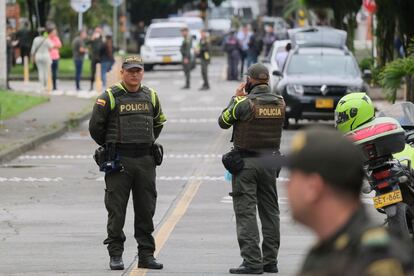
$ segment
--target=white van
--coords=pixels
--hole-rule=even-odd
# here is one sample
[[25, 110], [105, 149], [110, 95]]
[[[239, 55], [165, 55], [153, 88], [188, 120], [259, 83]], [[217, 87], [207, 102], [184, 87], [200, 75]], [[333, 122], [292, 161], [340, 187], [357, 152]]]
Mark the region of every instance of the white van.
[[180, 52], [180, 48], [183, 40], [181, 33], [181, 29], [189, 26], [183, 22], [160, 22], [158, 23], [152, 23], [148, 28], [146, 33], [144, 45], [141, 46], [141, 55], [144, 62], [145, 70], [149, 71], [153, 69], [154, 65], [159, 65], [182, 64], [182, 56]]

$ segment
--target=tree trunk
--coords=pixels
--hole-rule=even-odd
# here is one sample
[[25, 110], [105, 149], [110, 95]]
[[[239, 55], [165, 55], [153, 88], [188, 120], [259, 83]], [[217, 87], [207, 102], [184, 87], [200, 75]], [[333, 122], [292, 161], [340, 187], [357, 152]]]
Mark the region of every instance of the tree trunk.
[[406, 82], [405, 87], [405, 97], [406, 101], [408, 101], [414, 103], [414, 75], [407, 75], [405, 79]]
[[395, 5], [392, 1], [386, 0], [377, 0], [377, 10], [376, 17], [378, 21], [377, 28], [375, 31], [377, 36], [377, 46], [376, 44], [378, 54], [377, 61], [379, 67], [383, 67], [388, 62], [393, 60], [394, 54], [394, 38], [396, 26], [395, 17]]

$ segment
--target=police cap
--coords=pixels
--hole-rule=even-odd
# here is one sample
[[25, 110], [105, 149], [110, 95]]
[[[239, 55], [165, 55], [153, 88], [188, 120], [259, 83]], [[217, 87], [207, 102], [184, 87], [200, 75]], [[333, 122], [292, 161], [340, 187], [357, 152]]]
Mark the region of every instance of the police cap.
[[307, 173], [314, 173], [318, 174], [332, 187], [345, 192], [358, 196], [360, 192], [364, 173], [363, 167], [364, 163], [363, 155], [362, 151], [347, 138], [344, 137], [339, 131], [324, 127], [312, 127], [295, 135], [292, 141], [291, 150], [290, 154], [285, 157], [280, 157], [278, 161], [280, 166], [285, 166], [292, 170], [298, 170]]
[[122, 65], [122, 68], [126, 70], [133, 68], [138, 68], [142, 69], [144, 68], [144, 64], [142, 59], [140, 56], [136, 55], [131, 55], [133, 56], [128, 56], [124, 58]]
[[267, 67], [262, 64], [258, 63], [251, 65], [248, 69], [246, 75], [254, 79], [259, 80], [265, 81], [269, 80], [269, 72], [267, 68]]

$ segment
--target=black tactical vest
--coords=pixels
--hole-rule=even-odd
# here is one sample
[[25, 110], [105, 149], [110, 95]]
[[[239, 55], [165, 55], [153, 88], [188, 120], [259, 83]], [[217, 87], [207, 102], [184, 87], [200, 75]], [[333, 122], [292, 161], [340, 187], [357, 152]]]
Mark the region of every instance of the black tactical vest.
[[268, 95], [266, 100], [262, 100], [260, 96], [254, 97], [250, 97], [246, 100], [250, 102], [250, 107], [251, 117], [246, 121], [238, 120], [234, 125], [234, 139], [233, 137], [234, 146], [241, 149], [250, 150], [261, 150], [266, 149], [278, 151], [280, 147], [281, 137], [281, 132], [284, 121], [285, 111], [285, 104], [283, 98], [275, 96], [269, 98]]
[[115, 100], [115, 106], [109, 116], [110, 116], [107, 127], [106, 140], [107, 143], [114, 143], [151, 144], [156, 140], [154, 139], [153, 126], [154, 108], [152, 102], [151, 90], [143, 85], [138, 93], [133, 93], [127, 92], [116, 85], [110, 88]]

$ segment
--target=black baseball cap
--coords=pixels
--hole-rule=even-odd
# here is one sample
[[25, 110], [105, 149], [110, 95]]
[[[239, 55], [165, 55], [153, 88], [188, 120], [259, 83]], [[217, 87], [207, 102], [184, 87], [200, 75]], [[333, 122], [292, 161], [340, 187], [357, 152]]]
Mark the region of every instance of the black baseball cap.
[[340, 132], [334, 129], [323, 127], [312, 127], [298, 133], [293, 137], [290, 154], [283, 156], [278, 159], [278, 165], [287, 167], [291, 170], [298, 170], [307, 173], [314, 173], [318, 174], [330, 185], [341, 190], [354, 193], [359, 194], [361, 187], [364, 174], [363, 166], [364, 160], [362, 151]]
[[269, 80], [269, 71], [267, 67], [262, 64], [258, 63], [255, 63], [249, 67], [246, 73], [246, 75], [254, 79], [259, 80], [265, 81]]
[[136, 55], [131, 55], [133, 56], [128, 56], [124, 58], [122, 65], [122, 68], [126, 70], [133, 68], [138, 68], [142, 69], [144, 68], [144, 64], [142, 59], [140, 56]]

